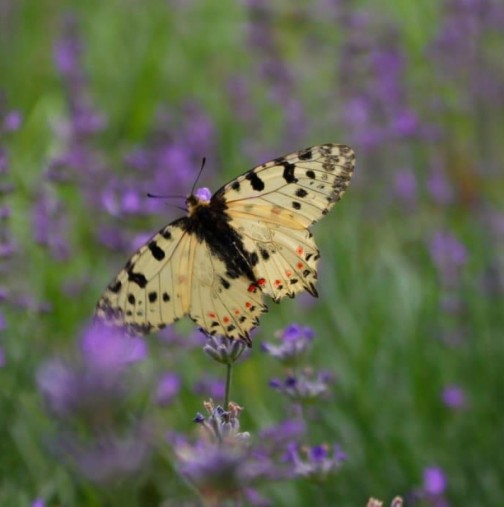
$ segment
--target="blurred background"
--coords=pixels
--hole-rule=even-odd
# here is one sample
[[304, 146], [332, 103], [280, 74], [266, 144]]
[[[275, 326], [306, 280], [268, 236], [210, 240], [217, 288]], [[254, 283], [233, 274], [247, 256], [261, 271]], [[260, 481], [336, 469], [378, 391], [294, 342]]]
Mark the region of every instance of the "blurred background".
[[[181, 465], [179, 440], [195, 433], [193, 418], [209, 397], [222, 404], [225, 368], [202, 353], [203, 338], [187, 320], [159, 335], [124, 343], [89, 329], [94, 306], [104, 288], [138, 245], [182, 212], [164, 200], [146, 199], [146, 192], [187, 195], [205, 156], [208, 164], [199, 183], [214, 190], [255, 165], [307, 146], [329, 142], [350, 144], [358, 155], [355, 176], [347, 195], [313, 231], [321, 252], [317, 300], [305, 295], [270, 307], [253, 338], [254, 347], [234, 369], [232, 399], [242, 406], [241, 429], [257, 440], [269, 427], [303, 419], [304, 433], [293, 435], [277, 466], [295, 463], [287, 480], [279, 480], [273, 470], [254, 478], [228, 464], [223, 475], [247, 490], [246, 505], [365, 505], [371, 495], [390, 502], [398, 493], [412, 506], [502, 506], [504, 494], [503, 418], [504, 390], [504, 170], [504, 4], [499, 0], [386, 1], [318, 0], [293, 2], [257, 0], [147, 0], [71, 1], [1, 0], [0, 15], [0, 506], [90, 506], [225, 505], [209, 493], [217, 488], [207, 477], [210, 456], [191, 447], [191, 461]], [[311, 348], [301, 360], [309, 396], [290, 393], [286, 386], [301, 374], [262, 350], [261, 343], [280, 343], [294, 334]]]

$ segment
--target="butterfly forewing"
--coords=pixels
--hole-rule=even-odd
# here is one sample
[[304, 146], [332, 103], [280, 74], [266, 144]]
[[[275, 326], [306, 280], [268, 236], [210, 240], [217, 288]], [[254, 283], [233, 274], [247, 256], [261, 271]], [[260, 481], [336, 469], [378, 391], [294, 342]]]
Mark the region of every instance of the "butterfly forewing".
[[109, 323], [120, 326], [124, 326], [133, 332], [144, 333], [160, 329], [187, 314], [189, 309], [189, 299], [187, 283], [182, 277], [182, 273], [187, 274], [187, 270], [181, 271], [183, 264], [187, 264], [187, 253], [190, 249], [191, 237], [179, 226], [178, 221], [164, 228], [136, 252], [110, 284], [98, 302], [96, 313], [97, 317]]
[[225, 186], [215, 194], [222, 193], [225, 197], [230, 216], [245, 214], [254, 218], [275, 223], [282, 223], [293, 228], [305, 228], [317, 221], [341, 198], [348, 186], [353, 172], [355, 161], [355, 154], [348, 146], [326, 144], [306, 149], [258, 166]]
[[243, 340], [250, 344], [249, 332], [257, 325], [259, 315], [267, 309], [262, 300], [264, 293], [277, 301], [286, 296], [293, 297], [304, 289], [316, 297], [317, 264], [319, 253], [308, 227], [326, 214], [348, 187], [355, 163], [354, 152], [345, 145], [325, 144], [300, 151], [261, 165], [237, 178], [217, 191], [210, 201], [203, 201], [195, 196], [188, 198], [189, 215], [167, 226], [136, 252], [108, 287], [98, 303], [96, 313], [98, 318], [137, 333], [146, 333], [160, 329], [187, 314], [208, 334], [216, 334]]

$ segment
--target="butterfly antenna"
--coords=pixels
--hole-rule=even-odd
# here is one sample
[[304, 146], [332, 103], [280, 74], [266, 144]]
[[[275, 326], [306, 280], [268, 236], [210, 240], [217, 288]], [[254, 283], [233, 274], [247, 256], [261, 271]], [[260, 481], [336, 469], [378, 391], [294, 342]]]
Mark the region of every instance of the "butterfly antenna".
[[198, 175], [192, 187], [191, 191], [191, 195], [193, 195], [197, 183], [201, 175], [205, 165], [206, 161], [206, 157], [203, 157], [200, 170], [199, 171]]
[[177, 198], [184, 199], [184, 196], [178, 195], [159, 195], [148, 193], [146, 194], [148, 198], [163, 198], [161, 199], [170, 198]]

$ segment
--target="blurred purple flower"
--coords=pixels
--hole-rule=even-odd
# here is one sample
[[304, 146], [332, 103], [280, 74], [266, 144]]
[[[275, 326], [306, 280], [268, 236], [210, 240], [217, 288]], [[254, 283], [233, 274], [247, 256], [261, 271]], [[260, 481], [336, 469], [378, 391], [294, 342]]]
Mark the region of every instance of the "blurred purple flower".
[[293, 473], [295, 477], [300, 477], [314, 481], [323, 481], [340, 469], [342, 464], [346, 460], [346, 456], [338, 444], [331, 449], [328, 445], [318, 445], [311, 447], [304, 447], [300, 448], [297, 444], [290, 444], [288, 452], [288, 460], [293, 464]]
[[300, 359], [304, 357], [311, 346], [313, 341], [314, 335], [312, 328], [308, 327], [303, 327], [297, 324], [293, 323], [281, 331], [276, 333], [275, 336], [280, 339], [281, 343], [277, 345], [265, 342], [261, 344], [261, 349], [287, 366], [294, 366], [298, 364]]
[[179, 376], [174, 373], [170, 372], [163, 375], [159, 382], [157, 387], [155, 399], [157, 404], [162, 406], [166, 406], [172, 403], [178, 394], [179, 394], [181, 383]]
[[454, 385], [448, 385], [443, 389], [442, 394], [442, 398], [443, 402], [448, 408], [457, 409], [466, 408], [466, 397], [465, 392], [460, 386]]
[[22, 124], [22, 114], [18, 111], [11, 111], [6, 114], [3, 120], [3, 129], [7, 132], [13, 132], [18, 131]]
[[433, 466], [424, 469], [423, 476], [423, 488], [424, 492], [428, 495], [435, 495], [433, 496], [441, 495], [445, 493], [447, 481], [444, 473], [441, 468]]
[[5, 330], [6, 326], [6, 325], [5, 317], [2, 311], [0, 309], [0, 332]]
[[55, 259], [60, 260], [66, 260], [70, 254], [70, 247], [67, 240], [68, 236], [68, 222], [63, 203], [54, 196], [41, 192], [36, 198], [33, 209], [32, 218], [35, 240], [38, 244], [47, 247]]
[[32, 503], [31, 507], [46, 507], [46, 501], [40, 498], [36, 498]]
[[395, 175], [394, 189], [397, 196], [403, 203], [411, 209], [416, 208], [418, 196], [417, 181], [415, 173], [410, 169], [404, 169], [396, 172]]
[[106, 433], [96, 436], [92, 442], [82, 443], [77, 435], [69, 434], [63, 434], [60, 444], [63, 455], [62, 458], [76, 468], [80, 474], [89, 480], [98, 483], [111, 483], [115, 481], [122, 481], [126, 478], [136, 476], [145, 465], [151, 454], [151, 445], [144, 429], [137, 428], [124, 435], [114, 435]]
[[454, 198], [454, 191], [452, 187], [449, 183], [441, 167], [433, 167], [427, 179], [427, 189], [435, 202], [440, 205], [446, 205], [452, 203]]
[[270, 387], [278, 391], [286, 396], [294, 403], [307, 404], [315, 402], [326, 396], [329, 392], [328, 376], [323, 373], [316, 373], [306, 370], [296, 375], [290, 375], [283, 380], [274, 379], [269, 382]]
[[223, 399], [225, 392], [225, 382], [221, 379], [213, 378], [209, 376], [205, 376], [194, 384], [193, 388], [193, 392], [199, 396], [215, 399]]
[[454, 235], [446, 231], [437, 231], [431, 240], [429, 246], [432, 259], [438, 271], [439, 276], [444, 283], [449, 286], [453, 286], [458, 282], [461, 269], [467, 262], [467, 249]]
[[110, 371], [116, 369], [121, 369], [130, 364], [144, 360], [147, 355], [147, 349], [146, 342], [142, 338], [129, 336], [123, 333], [118, 329], [111, 326], [103, 325], [99, 323], [93, 323], [86, 330], [81, 340], [80, 344], [83, 358], [87, 365], [93, 368], [97, 368]]
[[[227, 411], [207, 401], [205, 405], [209, 417], [198, 414], [195, 420], [199, 425], [201, 436], [198, 440], [192, 441], [180, 435], [171, 435], [170, 440], [176, 456], [178, 470], [200, 493], [205, 500], [217, 505], [223, 504], [226, 499], [242, 499], [253, 484], [290, 477], [290, 473], [286, 461], [281, 459], [287, 451], [286, 434], [278, 430], [263, 434], [255, 442], [248, 433], [240, 432], [239, 415], [242, 408], [231, 402]], [[290, 431], [290, 436], [295, 435]]]

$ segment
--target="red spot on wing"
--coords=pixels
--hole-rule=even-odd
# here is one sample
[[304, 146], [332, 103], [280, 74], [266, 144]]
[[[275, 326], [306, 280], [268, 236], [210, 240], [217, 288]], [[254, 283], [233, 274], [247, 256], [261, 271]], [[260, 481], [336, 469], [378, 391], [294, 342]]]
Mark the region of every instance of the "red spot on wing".
[[282, 280], [277, 280], [279, 279], [275, 280], [274, 285], [278, 287], [279, 286], [280, 286], [282, 282], [280, 281]]
[[213, 312], [208, 312], [207, 316], [208, 314], [208, 318], [209, 317], [213, 319], [217, 318], [216, 317], [216, 314]]
[[302, 269], [304, 266], [305, 265], [301, 262], [298, 262], [296, 266], [298, 269]]
[[292, 271], [288, 270], [285, 273], [285, 274], [288, 278], [292, 277], [293, 273]]
[[248, 292], [255, 293], [257, 290], [257, 285], [255, 283], [251, 283], [248, 288]]
[[228, 324], [230, 322], [230, 318], [227, 316], [226, 315], [223, 319], [223, 323]]
[[245, 306], [248, 310], [252, 305], [252, 303], [248, 302], [247, 303], [246, 301]]
[[304, 253], [304, 249], [300, 246], [299, 245], [296, 249], [296, 253], [300, 256]]
[[240, 314], [240, 310], [236, 309], [234, 309], [234, 314], [238, 316]]
[[260, 287], [264, 287], [262, 286], [266, 285], [266, 280], [263, 278], [262, 278], [258, 280], [257, 283]]

